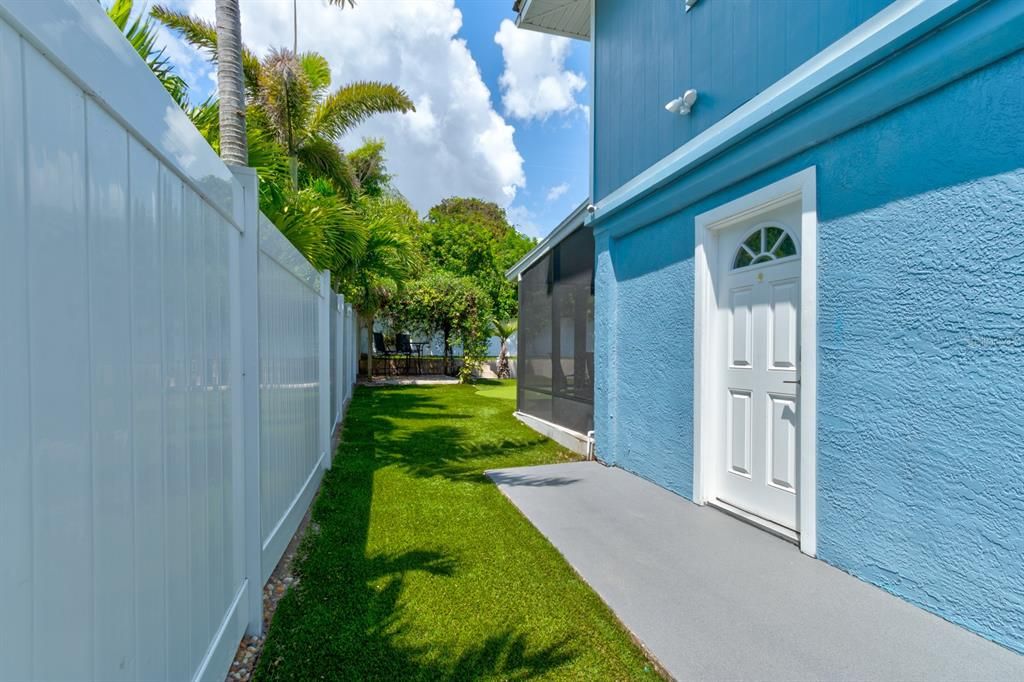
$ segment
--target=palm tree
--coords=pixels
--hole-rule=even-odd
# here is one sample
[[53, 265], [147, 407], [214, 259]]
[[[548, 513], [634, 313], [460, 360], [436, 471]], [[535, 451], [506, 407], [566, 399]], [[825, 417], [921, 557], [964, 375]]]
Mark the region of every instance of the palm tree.
[[240, 16], [238, 0], [215, 0], [218, 76], [220, 154], [226, 163], [241, 166], [248, 165], [248, 147], [246, 133], [246, 112], [243, 73]]
[[509, 348], [508, 343], [510, 338], [517, 330], [517, 321], [515, 318], [503, 321], [495, 319], [492, 323], [492, 329], [494, 333], [499, 339], [501, 344], [497, 368], [497, 374], [498, 378], [511, 378], [511, 372], [509, 362]]
[[344, 271], [358, 258], [362, 256], [367, 238], [367, 229], [362, 215], [349, 203], [337, 194], [332, 185], [322, 179], [316, 179], [300, 190], [276, 193], [268, 192], [261, 198], [261, 210], [317, 270], [330, 269], [332, 273]]
[[[415, 111], [414, 104], [403, 90], [392, 84], [370, 81], [355, 82], [331, 91], [330, 69], [325, 59], [317, 53], [298, 53], [285, 49], [273, 49], [262, 62], [242, 44], [240, 49], [247, 93], [255, 113], [249, 120], [283, 147], [289, 159], [289, 172], [292, 189], [298, 188], [304, 178], [325, 177], [335, 184], [337, 190], [353, 195], [358, 191], [358, 182], [337, 141], [354, 127], [374, 115], [382, 113]], [[178, 32], [188, 42], [216, 61], [218, 33], [209, 22], [157, 5], [151, 14], [169, 28]]]
[[258, 104], [274, 137], [284, 148], [289, 158], [292, 187], [298, 187], [300, 166], [306, 173], [329, 178], [340, 190], [352, 193], [358, 190], [358, 182], [337, 141], [358, 124], [375, 114], [414, 111], [414, 105], [406, 93], [394, 85], [377, 82], [358, 82], [330, 91], [331, 76], [328, 64], [322, 56], [314, 53], [296, 54], [286, 50], [271, 50], [262, 63], [261, 77], [257, 87]]

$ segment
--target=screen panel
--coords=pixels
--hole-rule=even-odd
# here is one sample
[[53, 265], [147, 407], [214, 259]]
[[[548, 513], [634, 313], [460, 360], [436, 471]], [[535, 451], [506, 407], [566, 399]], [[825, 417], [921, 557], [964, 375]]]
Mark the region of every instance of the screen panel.
[[593, 428], [594, 346], [594, 305], [593, 282], [594, 242], [590, 228], [579, 228], [522, 274], [519, 289], [520, 311], [518, 361], [518, 410], [584, 434]]

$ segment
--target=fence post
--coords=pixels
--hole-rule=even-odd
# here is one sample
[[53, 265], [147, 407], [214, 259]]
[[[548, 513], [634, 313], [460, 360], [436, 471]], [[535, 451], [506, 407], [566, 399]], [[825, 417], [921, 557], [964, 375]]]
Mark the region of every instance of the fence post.
[[335, 350], [338, 355], [338, 373], [334, 380], [338, 382], [338, 423], [344, 422], [345, 404], [348, 399], [348, 390], [345, 383], [345, 379], [348, 375], [348, 361], [345, 355], [345, 350], [348, 346], [348, 323], [348, 318], [345, 313], [345, 297], [338, 293], [338, 346]]
[[353, 375], [353, 384], [357, 383], [358, 379], [361, 355], [360, 321], [354, 309], [350, 311], [352, 326], [353, 350], [351, 351], [350, 360], [353, 364], [354, 368]]
[[358, 379], [358, 363], [354, 364], [352, 358], [357, 353], [358, 341], [353, 331], [356, 325], [352, 310], [350, 303], [346, 308], [347, 330], [346, 339], [348, 344], [347, 346], [346, 361], [350, 370], [347, 376], [346, 387], [347, 393], [350, 399], [353, 395], [353, 386]]
[[319, 311], [319, 386], [320, 408], [320, 446], [325, 468], [330, 468], [332, 455], [330, 451], [331, 440], [330, 395], [331, 378], [330, 369], [330, 311], [331, 297], [330, 272], [326, 270], [321, 273]]
[[239, 243], [240, 326], [241, 368], [242, 377], [240, 414], [236, 414], [235, 420], [241, 422], [241, 433], [244, 510], [244, 571], [247, 582], [248, 615], [247, 634], [261, 636], [263, 627], [263, 611], [261, 502], [260, 457], [259, 296], [258, 285], [259, 233], [258, 181], [254, 168], [232, 167], [232, 172], [242, 186], [244, 201], [244, 216], [243, 229]]

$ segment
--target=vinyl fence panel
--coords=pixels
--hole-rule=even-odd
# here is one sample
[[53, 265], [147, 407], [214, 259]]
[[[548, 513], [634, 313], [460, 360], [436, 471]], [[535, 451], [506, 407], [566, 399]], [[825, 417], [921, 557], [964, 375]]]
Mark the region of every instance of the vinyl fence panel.
[[[231, 345], [230, 254], [240, 238], [230, 202], [212, 203], [195, 178], [127, 122], [134, 112], [115, 111], [81, 75], [41, 49], [6, 20], [0, 20], [1, 125], [0, 184], [4, 189], [0, 266], [4, 278], [0, 318], [4, 330], [0, 360], [0, 463], [1, 580], [17, 595], [0, 609], [0, 676], [11, 679], [90, 678], [114, 680], [189, 678], [202, 673], [219, 650], [233, 650], [244, 623], [234, 619], [244, 576], [238, 542], [241, 452], [232, 436], [232, 394], [238, 387]], [[100, 62], [110, 56], [111, 45], [89, 45], [87, 30], [77, 50]], [[57, 4], [48, 9], [79, 19], [90, 19], [100, 9]], [[181, 143], [203, 142], [193, 128], [181, 127]], [[121, 51], [150, 77], [126, 44]], [[169, 102], [158, 83], [146, 91]], [[219, 162], [207, 146], [207, 162]]]
[[261, 214], [259, 223], [260, 387], [261, 524], [263, 531], [263, 581], [268, 578], [298, 525], [322, 474], [325, 455], [321, 448], [320, 309], [329, 293], [323, 289], [320, 275], [272, 224]]
[[223, 679], [245, 627], [260, 628], [262, 587], [306, 511], [328, 458], [326, 436], [343, 411], [354, 376], [355, 344], [341, 324], [351, 313], [336, 311], [334, 344], [330, 343], [330, 286], [267, 220], [259, 220], [255, 176], [247, 169], [230, 170], [222, 163], [95, 2], [0, 0], [0, 584], [8, 588], [0, 612], [0, 680], [67, 679], [138, 680]]

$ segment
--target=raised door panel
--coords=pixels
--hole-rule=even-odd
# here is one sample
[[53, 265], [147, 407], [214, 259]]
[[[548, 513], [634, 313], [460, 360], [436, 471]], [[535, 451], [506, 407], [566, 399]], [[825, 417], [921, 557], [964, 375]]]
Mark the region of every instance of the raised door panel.
[[728, 324], [729, 344], [729, 366], [733, 368], [751, 368], [753, 361], [752, 355], [753, 291], [751, 287], [735, 288], [729, 292]]
[[768, 350], [769, 369], [795, 370], [797, 366], [798, 329], [799, 279], [770, 282], [768, 309], [768, 324], [769, 328], [767, 336], [770, 346]]
[[768, 461], [766, 468], [768, 485], [795, 493], [796, 485], [798, 455], [797, 450], [797, 406], [794, 396], [769, 394], [766, 403], [767, 434], [765, 440], [766, 445], [765, 452]]
[[752, 395], [749, 391], [735, 390], [730, 390], [727, 409], [727, 451], [728, 455], [727, 472], [749, 478], [751, 473], [751, 440], [753, 405]]

